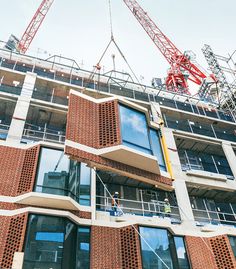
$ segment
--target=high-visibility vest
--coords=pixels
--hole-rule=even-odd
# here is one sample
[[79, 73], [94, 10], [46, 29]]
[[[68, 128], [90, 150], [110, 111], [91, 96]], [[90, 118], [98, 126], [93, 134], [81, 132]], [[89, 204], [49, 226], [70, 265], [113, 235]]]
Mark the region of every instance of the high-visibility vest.
[[165, 203], [164, 206], [164, 213], [171, 213], [171, 207], [169, 203]]

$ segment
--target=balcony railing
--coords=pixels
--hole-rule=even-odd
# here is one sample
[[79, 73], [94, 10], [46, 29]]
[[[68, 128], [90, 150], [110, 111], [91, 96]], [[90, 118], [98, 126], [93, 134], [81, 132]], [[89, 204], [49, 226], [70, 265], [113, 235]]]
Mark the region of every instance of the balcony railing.
[[220, 139], [236, 142], [236, 136], [235, 132], [231, 126], [225, 129], [217, 127], [216, 125], [212, 124], [207, 125], [202, 123], [197, 122], [193, 122], [187, 119], [183, 119], [179, 120], [175, 119], [174, 118], [164, 114], [165, 126], [169, 128], [183, 131], [192, 133], [194, 134], [198, 134], [206, 136], [215, 138]]
[[51, 129], [39, 127], [37, 129], [35, 126], [28, 124], [27, 123], [24, 129], [22, 139], [24, 142], [33, 141], [44, 141], [60, 143], [60, 144], [64, 144], [65, 140], [65, 133], [61, 131], [56, 131]]
[[230, 213], [217, 211], [212, 211], [207, 209], [203, 210], [197, 209], [193, 209], [193, 212], [195, 220], [198, 226], [199, 225], [203, 225], [203, 226], [207, 224], [220, 225], [236, 225], [236, 216], [234, 213]]
[[[1, 49], [0, 50], [1, 55], [0, 58], [0, 66], [14, 70], [25, 72], [29, 71], [37, 73], [39, 76], [49, 78], [55, 80], [64, 82], [79, 86], [85, 87], [103, 92], [107, 92], [118, 95], [128, 97], [133, 99], [147, 102], [151, 101], [160, 103], [161, 105], [197, 114], [232, 122], [235, 122], [234, 116], [230, 112], [226, 112], [215, 109], [211, 109], [198, 103], [199, 99], [192, 97], [186, 97], [180, 96], [186, 101], [174, 100], [180, 98], [175, 93], [167, 92], [165, 85], [161, 85], [160, 89], [154, 88], [150, 86], [142, 85], [129, 80], [112, 77], [107, 74], [99, 75], [97, 79], [89, 80], [91, 72], [81, 69], [76, 65], [74, 67], [74, 60], [72, 65], [64, 64], [58, 62], [47, 60], [43, 60], [29, 56], [24, 56]], [[63, 56], [58, 58], [63, 59]]]
[[22, 87], [18, 87], [2, 84], [0, 84], [0, 92], [10, 93], [11, 94], [20, 95], [22, 90]]
[[[164, 202], [157, 201], [153, 200], [150, 202], [138, 201], [134, 200], [122, 199], [118, 199], [119, 201], [119, 205], [117, 209], [118, 213], [118, 215], [122, 215], [123, 213], [126, 215], [137, 215], [153, 217], [153, 216], [166, 217], [166, 215], [164, 212]], [[112, 199], [109, 197], [100, 196], [96, 196], [96, 204], [97, 210], [108, 212], [112, 215], [114, 211], [114, 209], [112, 206]], [[171, 206], [171, 210], [170, 217], [172, 222], [180, 223], [181, 221], [179, 212], [179, 208], [176, 206]]]
[[233, 180], [234, 178], [232, 171], [230, 167], [226, 158], [222, 156], [208, 154], [206, 153], [201, 153], [188, 150], [178, 150], [182, 170], [184, 171], [189, 170], [198, 170], [205, 171], [213, 173], [225, 175], [227, 178]]

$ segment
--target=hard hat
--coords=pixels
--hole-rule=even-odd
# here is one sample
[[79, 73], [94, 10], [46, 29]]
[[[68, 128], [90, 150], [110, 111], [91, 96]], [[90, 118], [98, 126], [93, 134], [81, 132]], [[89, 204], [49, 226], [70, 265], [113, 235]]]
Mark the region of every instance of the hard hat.
[[115, 194], [119, 194], [120, 193], [116, 191]]
[[168, 198], [165, 198], [164, 200], [165, 202], [169, 202]]

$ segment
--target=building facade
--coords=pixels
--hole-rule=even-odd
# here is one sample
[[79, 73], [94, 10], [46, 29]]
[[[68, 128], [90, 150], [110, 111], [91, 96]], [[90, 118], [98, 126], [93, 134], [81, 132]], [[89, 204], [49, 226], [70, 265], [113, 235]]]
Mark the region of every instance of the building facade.
[[79, 68], [73, 61], [64, 65], [62, 57], [59, 64], [55, 57], [50, 60], [44, 60], [0, 50], [0, 233], [0, 269], [144, 269], [231, 269], [236, 268], [235, 256], [236, 250], [236, 119], [229, 113], [219, 110], [210, 104], [189, 96], [181, 96], [164, 90], [136, 84], [123, 77], [90, 73]]

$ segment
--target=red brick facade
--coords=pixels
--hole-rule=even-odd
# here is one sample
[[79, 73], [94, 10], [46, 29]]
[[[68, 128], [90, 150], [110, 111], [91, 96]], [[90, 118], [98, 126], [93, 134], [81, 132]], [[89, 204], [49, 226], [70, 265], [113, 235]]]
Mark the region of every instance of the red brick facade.
[[142, 269], [141, 258], [140, 247], [138, 234], [135, 231], [133, 227], [129, 226], [121, 229], [104, 227], [93, 226], [91, 230], [91, 262], [90, 269], [119, 269], [123, 268], [126, 269]]
[[0, 216], [0, 228], [1, 226], [0, 233], [0, 268], [3, 269], [11, 269], [14, 255], [15, 252], [19, 252], [23, 251], [23, 246], [27, 224], [27, 219], [28, 215], [26, 214], [20, 214], [22, 215], [11, 216], [13, 217]]
[[[97, 149], [107, 147], [121, 145], [120, 122], [119, 117], [118, 100], [100, 103], [96, 103], [76, 95], [71, 94], [70, 97], [68, 114], [67, 119], [67, 128], [66, 139], [71, 141]], [[93, 154], [67, 146], [65, 150], [66, 154], [73, 156], [74, 159], [87, 163], [94, 166], [102, 166], [107, 169], [115, 170], [125, 175], [129, 174], [132, 178], [132, 175], [143, 179], [153, 180], [153, 184], [160, 183], [167, 186], [172, 186], [172, 180], [150, 172], [134, 167], [115, 161]]]
[[66, 139], [72, 141], [97, 149], [107, 147], [113, 146], [121, 144], [121, 139], [119, 127], [119, 120], [118, 101], [110, 101], [102, 103], [96, 103], [78, 96], [72, 94], [70, 96], [68, 113], [67, 120]]
[[10, 147], [0, 146], [0, 168], [1, 166], [0, 173], [0, 195], [9, 196], [16, 196], [28, 192], [32, 191], [33, 187], [36, 170], [38, 157], [39, 153], [39, 146], [36, 146], [29, 149], [22, 149]]
[[235, 258], [227, 236], [218, 236], [210, 238], [203, 238], [190, 236], [186, 236], [186, 244], [190, 259], [192, 267], [192, 269], [235, 269], [236, 265]]

